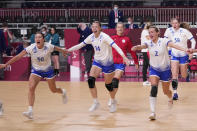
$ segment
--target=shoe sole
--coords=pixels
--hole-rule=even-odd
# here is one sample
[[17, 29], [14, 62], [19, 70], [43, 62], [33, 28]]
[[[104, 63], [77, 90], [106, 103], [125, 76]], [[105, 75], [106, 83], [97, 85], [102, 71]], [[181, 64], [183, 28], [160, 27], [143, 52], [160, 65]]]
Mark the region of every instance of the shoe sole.
[[151, 120], [155, 120], [157, 119], [153, 116], [149, 116], [149, 119]]
[[33, 119], [33, 117], [30, 117], [30, 116], [23, 113], [23, 116], [27, 117], [29, 119]]

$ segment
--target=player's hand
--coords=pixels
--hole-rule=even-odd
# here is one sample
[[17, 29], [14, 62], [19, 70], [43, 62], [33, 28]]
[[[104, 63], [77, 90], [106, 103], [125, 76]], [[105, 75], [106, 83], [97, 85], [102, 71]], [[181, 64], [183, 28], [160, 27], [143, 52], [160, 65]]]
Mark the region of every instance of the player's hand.
[[136, 51], [137, 50], [137, 46], [133, 46], [131, 49], [131, 51]]
[[190, 49], [186, 49], [186, 51], [184, 51], [188, 54], [192, 54], [193, 53], [193, 49], [191, 47]]
[[0, 64], [0, 69], [7, 67], [6, 66], [6, 64]]
[[137, 70], [139, 69], [139, 65], [137, 64], [135, 64], [136, 71]]
[[64, 50], [63, 55], [65, 57], [66, 57], [68, 53], [69, 53], [67, 49], [62, 49]]
[[124, 59], [124, 63], [128, 66], [129, 66], [131, 62], [130, 61], [126, 56]]

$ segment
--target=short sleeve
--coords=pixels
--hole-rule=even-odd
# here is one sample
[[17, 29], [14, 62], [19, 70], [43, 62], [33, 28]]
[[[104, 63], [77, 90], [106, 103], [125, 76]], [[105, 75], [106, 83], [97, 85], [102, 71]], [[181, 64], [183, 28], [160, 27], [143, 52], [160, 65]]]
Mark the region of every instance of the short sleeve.
[[111, 46], [116, 43], [114, 41], [109, 35], [106, 34], [104, 37], [104, 39], [105, 43], [109, 44]]
[[164, 34], [164, 38], [166, 38], [170, 39], [170, 33], [169, 28], [167, 28]]
[[90, 35], [82, 42], [85, 44], [91, 44], [92, 42], [91, 37], [92, 39], [92, 35]]
[[171, 40], [167, 38], [163, 38], [165, 46], [167, 47], [170, 42], [173, 42]]
[[49, 52], [53, 52], [54, 50], [54, 48], [55, 46], [51, 44], [48, 44]]
[[34, 44], [31, 44], [31, 45], [25, 48], [24, 50], [29, 54], [31, 54], [31, 52], [33, 48]]
[[194, 38], [192, 34], [189, 30], [185, 30], [185, 33], [188, 40], [190, 40]]

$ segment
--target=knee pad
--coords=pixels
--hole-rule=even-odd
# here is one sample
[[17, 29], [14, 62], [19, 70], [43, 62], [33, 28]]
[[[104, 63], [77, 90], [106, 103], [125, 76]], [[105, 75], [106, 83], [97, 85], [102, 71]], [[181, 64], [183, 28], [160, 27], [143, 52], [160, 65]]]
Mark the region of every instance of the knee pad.
[[95, 82], [96, 78], [91, 76], [88, 77], [88, 82], [89, 88], [94, 88], [95, 86]]
[[178, 85], [178, 80], [177, 79], [173, 79], [172, 82], [172, 86], [173, 90], [176, 90]]
[[151, 91], [150, 96], [153, 97], [157, 97], [158, 87], [159, 86], [151, 86]]
[[119, 79], [115, 78], [113, 78], [112, 83], [113, 88], [118, 88], [119, 84]]
[[113, 91], [113, 87], [111, 82], [110, 84], [105, 84], [106, 87], [109, 92], [112, 92]]

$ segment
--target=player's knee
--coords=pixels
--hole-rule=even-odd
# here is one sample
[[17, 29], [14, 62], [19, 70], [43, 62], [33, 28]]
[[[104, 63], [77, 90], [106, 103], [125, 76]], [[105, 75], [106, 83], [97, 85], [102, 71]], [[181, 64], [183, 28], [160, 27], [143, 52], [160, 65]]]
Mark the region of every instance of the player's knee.
[[151, 91], [150, 96], [153, 97], [157, 97], [158, 87], [159, 86], [151, 86]]
[[106, 87], [109, 92], [112, 92], [113, 91], [113, 87], [111, 82], [110, 84], [105, 84]]
[[174, 90], [176, 90], [178, 85], [178, 80], [177, 79], [173, 79], [172, 82], [172, 86]]
[[34, 93], [35, 91], [35, 86], [31, 86], [30, 84], [29, 88], [29, 92]]
[[95, 86], [95, 82], [96, 78], [91, 76], [88, 77], [88, 82], [89, 88], [94, 88]]
[[113, 78], [112, 83], [113, 88], [118, 88], [119, 86], [119, 79], [115, 78]]

